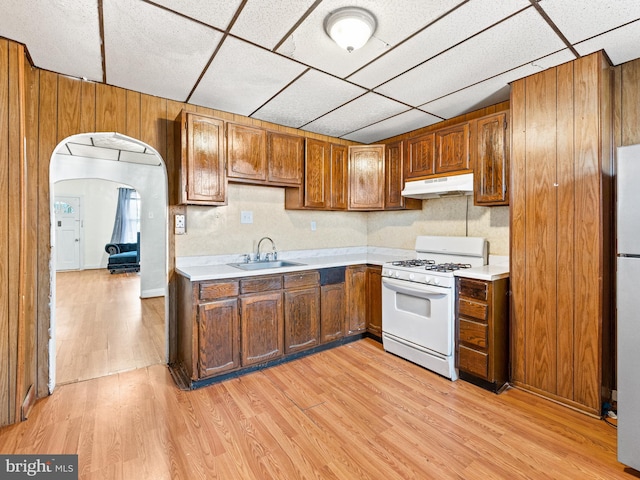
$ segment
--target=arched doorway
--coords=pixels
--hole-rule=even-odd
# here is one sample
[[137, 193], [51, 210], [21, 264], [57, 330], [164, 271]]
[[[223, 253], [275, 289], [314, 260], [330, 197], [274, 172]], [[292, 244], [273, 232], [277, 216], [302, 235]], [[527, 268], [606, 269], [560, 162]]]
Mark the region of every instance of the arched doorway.
[[56, 384], [56, 260], [54, 199], [55, 185], [58, 181], [76, 179], [102, 179], [130, 186], [139, 192], [141, 199], [140, 226], [141, 265], [140, 278], [140, 297], [165, 296], [165, 361], [167, 360], [168, 344], [168, 289], [167, 284], [168, 260], [168, 188], [166, 167], [160, 154], [150, 146], [136, 139], [112, 132], [73, 135], [60, 142], [54, 151], [50, 164], [51, 258], [50, 270], [51, 290], [51, 330], [49, 346], [49, 391], [52, 392]]

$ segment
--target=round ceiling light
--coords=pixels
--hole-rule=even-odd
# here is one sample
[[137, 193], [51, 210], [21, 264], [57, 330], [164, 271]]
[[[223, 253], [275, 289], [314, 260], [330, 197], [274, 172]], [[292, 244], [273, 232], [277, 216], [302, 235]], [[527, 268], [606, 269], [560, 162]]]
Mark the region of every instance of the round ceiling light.
[[375, 31], [376, 27], [376, 19], [369, 11], [356, 7], [345, 7], [334, 11], [327, 16], [324, 23], [324, 27], [327, 34], [341, 47], [351, 52], [364, 46]]

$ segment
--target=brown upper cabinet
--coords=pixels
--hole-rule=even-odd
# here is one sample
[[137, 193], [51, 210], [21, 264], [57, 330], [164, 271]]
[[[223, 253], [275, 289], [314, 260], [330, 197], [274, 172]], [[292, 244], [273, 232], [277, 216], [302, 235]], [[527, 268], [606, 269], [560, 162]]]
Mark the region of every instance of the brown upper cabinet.
[[267, 131], [267, 148], [268, 182], [274, 184], [298, 186], [302, 184], [302, 179], [304, 160], [304, 138], [299, 136], [284, 134], [277, 132]]
[[330, 173], [329, 204], [331, 209], [340, 210], [344, 210], [347, 208], [348, 196], [348, 159], [349, 151], [348, 146], [332, 144], [330, 148]]
[[457, 172], [470, 169], [469, 146], [470, 140], [469, 123], [462, 123], [435, 132], [436, 153], [435, 174]]
[[509, 162], [509, 140], [508, 115], [506, 111], [476, 119], [473, 137], [476, 137], [472, 142], [475, 148], [474, 183], [474, 204], [486, 206], [509, 205], [508, 184]]
[[385, 174], [384, 163], [385, 145], [368, 145], [364, 146], [349, 146], [349, 210], [380, 210], [384, 209], [385, 199]]
[[227, 205], [226, 191], [225, 158], [225, 145], [224, 124], [222, 120], [183, 111], [177, 119], [176, 124], [179, 129], [180, 141], [176, 143], [180, 151], [179, 200], [179, 204], [222, 205]]
[[405, 171], [404, 154], [404, 141], [397, 141], [386, 145], [385, 160], [385, 210], [402, 209], [422, 209], [422, 201], [418, 199], [406, 198], [401, 195], [402, 190], [404, 187]]
[[304, 182], [304, 207], [313, 208], [328, 208], [328, 189], [330, 182], [330, 168], [329, 164], [330, 154], [330, 145], [328, 142], [307, 138], [306, 143], [305, 165]]
[[416, 178], [435, 174], [435, 134], [431, 132], [407, 140], [407, 178]]
[[257, 181], [262, 182], [266, 181], [267, 177], [266, 136], [266, 132], [264, 129], [237, 124], [229, 123], [227, 126], [227, 175], [229, 179], [239, 181]]

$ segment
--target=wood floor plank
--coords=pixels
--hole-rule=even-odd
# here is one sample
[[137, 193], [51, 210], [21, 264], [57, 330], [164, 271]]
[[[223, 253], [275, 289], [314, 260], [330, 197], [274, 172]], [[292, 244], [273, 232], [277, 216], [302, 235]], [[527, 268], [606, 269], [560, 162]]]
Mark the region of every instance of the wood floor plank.
[[632, 480], [640, 477], [616, 461], [616, 430], [603, 422], [518, 389], [509, 389], [499, 396], [462, 381], [452, 382], [383, 351], [378, 343], [366, 339], [193, 391], [184, 391], [176, 387], [166, 366], [157, 365], [57, 387], [53, 395], [36, 403], [28, 421], [0, 429], [0, 450], [4, 453], [78, 453], [81, 479], [285, 479], [390, 479], [575, 479]]

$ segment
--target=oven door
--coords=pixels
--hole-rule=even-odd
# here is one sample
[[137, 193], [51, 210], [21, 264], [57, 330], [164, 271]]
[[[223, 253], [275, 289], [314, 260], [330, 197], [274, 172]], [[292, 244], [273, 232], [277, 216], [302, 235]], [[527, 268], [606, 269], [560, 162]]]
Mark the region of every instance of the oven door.
[[394, 336], [445, 356], [453, 356], [453, 290], [449, 288], [428, 285], [382, 277], [382, 331]]

